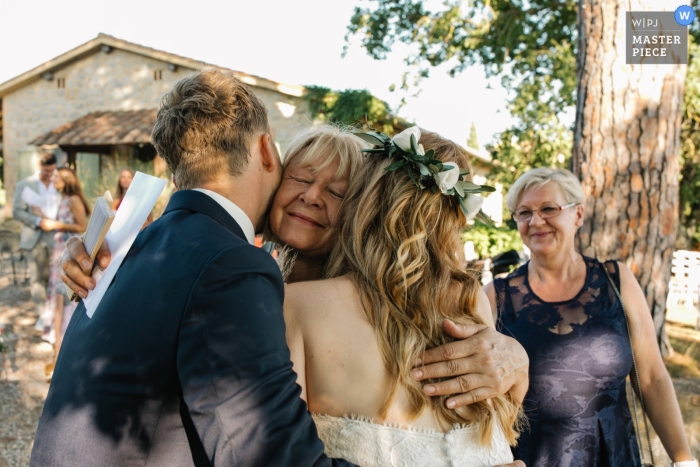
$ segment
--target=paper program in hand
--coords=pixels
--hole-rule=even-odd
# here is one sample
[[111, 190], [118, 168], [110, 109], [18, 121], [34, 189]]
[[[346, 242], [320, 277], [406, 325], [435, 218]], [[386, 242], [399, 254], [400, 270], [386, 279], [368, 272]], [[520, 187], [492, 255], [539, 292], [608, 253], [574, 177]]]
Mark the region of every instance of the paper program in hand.
[[96, 286], [84, 301], [88, 317], [92, 317], [120, 266], [166, 184], [166, 180], [151, 176], [137, 171], [121, 203], [105, 239], [111, 253], [111, 260], [106, 269], [96, 268], [92, 275], [96, 282]]

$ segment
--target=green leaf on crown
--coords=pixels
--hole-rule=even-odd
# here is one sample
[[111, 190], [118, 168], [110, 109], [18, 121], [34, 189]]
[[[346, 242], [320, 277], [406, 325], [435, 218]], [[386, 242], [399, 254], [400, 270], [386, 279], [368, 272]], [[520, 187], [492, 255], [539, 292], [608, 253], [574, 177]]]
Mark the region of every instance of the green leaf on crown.
[[391, 164], [383, 169], [386, 171], [394, 171], [404, 166], [407, 163], [403, 160], [401, 160]]
[[494, 224], [490, 217], [480, 210], [475, 217], [475, 219], [488, 226], [494, 226]]
[[410, 143], [412, 152], [417, 155], [418, 153], [418, 149], [417, 142], [416, 138], [414, 134], [411, 134], [410, 137]]
[[375, 135], [364, 132], [353, 132], [355, 135], [362, 139], [370, 144], [375, 145], [383, 146], [384, 144], [385, 139], [384, 139], [379, 136], [375, 136]]
[[481, 186], [469, 181], [458, 181], [455, 185], [459, 185], [461, 189], [465, 192], [470, 193], [479, 193], [483, 190], [481, 190]]

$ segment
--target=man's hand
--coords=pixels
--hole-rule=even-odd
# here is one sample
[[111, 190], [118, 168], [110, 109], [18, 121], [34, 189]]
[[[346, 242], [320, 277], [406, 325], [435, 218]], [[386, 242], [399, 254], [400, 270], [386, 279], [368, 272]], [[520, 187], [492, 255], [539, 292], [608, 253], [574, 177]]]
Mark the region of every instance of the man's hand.
[[[82, 238], [78, 237], [72, 237], [66, 244], [67, 248], [63, 253], [60, 260], [61, 272], [61, 279], [66, 285], [83, 299], [87, 297], [89, 290], [93, 290], [96, 284], [90, 276], [93, 264], [85, 248]], [[111, 259], [111, 255], [106, 242], [103, 242], [97, 254], [96, 258], [99, 262], [100, 266], [104, 268], [108, 265]]]
[[417, 381], [433, 378], [457, 377], [449, 380], [425, 385], [424, 390], [427, 395], [433, 396], [458, 394], [446, 400], [447, 407], [452, 409], [464, 406], [509, 392], [519, 400], [523, 399], [527, 390], [529, 359], [523, 347], [515, 340], [502, 334], [490, 327], [475, 324], [469, 325], [456, 324], [447, 319], [443, 323], [444, 332], [460, 340], [426, 351], [410, 375]]

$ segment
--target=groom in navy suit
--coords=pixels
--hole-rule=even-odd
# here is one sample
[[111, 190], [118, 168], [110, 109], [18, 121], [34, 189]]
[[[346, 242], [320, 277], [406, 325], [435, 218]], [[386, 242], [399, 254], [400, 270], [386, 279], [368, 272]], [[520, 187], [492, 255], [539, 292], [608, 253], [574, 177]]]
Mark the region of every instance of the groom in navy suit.
[[230, 73], [211, 69], [181, 80], [164, 99], [151, 137], [159, 154], [165, 159], [180, 190], [173, 195], [163, 216], [138, 236], [93, 317], [88, 318], [81, 303], [69, 324], [37, 431], [30, 464], [34, 467], [167, 466], [315, 466], [350, 465], [324, 456], [323, 447], [299, 392], [285, 340], [283, 314], [283, 284], [279, 269], [269, 254], [252, 246], [255, 231], [262, 227], [281, 175], [280, 157], [272, 140], [264, 106], [251, 90]]

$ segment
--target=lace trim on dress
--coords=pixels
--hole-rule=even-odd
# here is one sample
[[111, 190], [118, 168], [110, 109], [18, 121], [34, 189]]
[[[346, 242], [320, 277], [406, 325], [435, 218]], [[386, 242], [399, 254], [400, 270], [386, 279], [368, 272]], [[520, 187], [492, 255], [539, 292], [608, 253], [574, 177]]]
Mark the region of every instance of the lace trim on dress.
[[453, 424], [452, 428], [447, 432], [443, 432], [434, 428], [428, 427], [420, 427], [413, 425], [402, 425], [397, 422], [384, 421], [380, 424], [374, 422], [374, 419], [363, 415], [353, 414], [346, 414], [341, 417], [331, 416], [326, 414], [322, 414], [311, 412], [314, 419], [328, 422], [340, 419], [348, 421], [355, 421], [370, 424], [376, 427], [382, 427], [416, 433], [434, 435], [447, 435], [461, 430], [474, 431], [480, 428], [479, 423], [463, 424]]
[[480, 443], [480, 424], [457, 425], [447, 433], [432, 428], [418, 427], [409, 425], [404, 427], [398, 423], [386, 422], [380, 424], [374, 423], [372, 418], [360, 415], [352, 414], [338, 417], [316, 413], [312, 414], [320, 438], [325, 446], [325, 453], [331, 458], [342, 458], [362, 467], [490, 467], [494, 465], [506, 464], [513, 461], [512, 455], [503, 431], [500, 427], [494, 430], [491, 446], [485, 446]]

